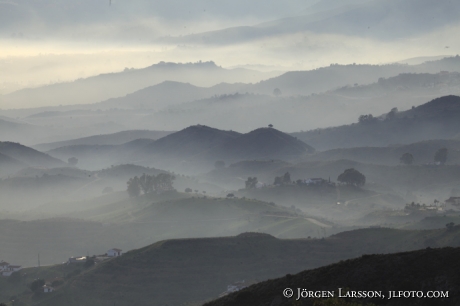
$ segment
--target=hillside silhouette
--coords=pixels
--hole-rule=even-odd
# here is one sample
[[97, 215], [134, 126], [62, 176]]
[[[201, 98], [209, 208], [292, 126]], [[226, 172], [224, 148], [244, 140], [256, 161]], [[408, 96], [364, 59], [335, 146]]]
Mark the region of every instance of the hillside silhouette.
[[[389, 292], [402, 290], [411, 291], [448, 291], [448, 298], [430, 299], [407, 298], [402, 303], [400, 299], [396, 298], [388, 300], [379, 298], [369, 299], [359, 299], [360, 303], [372, 303], [378, 305], [458, 305], [460, 299], [459, 295], [460, 281], [458, 275], [460, 268], [457, 262], [457, 258], [460, 254], [460, 248], [452, 248], [432, 249], [428, 248], [424, 250], [386, 255], [364, 255], [360, 258], [349, 260], [332, 265], [309, 271], [305, 271], [295, 275], [290, 275], [277, 279], [263, 282], [218, 300], [205, 304], [206, 306], [247, 305], [255, 306], [262, 305], [292, 305], [292, 301], [283, 297], [282, 293], [285, 288], [306, 288], [313, 291], [319, 290], [336, 291], [336, 297], [338, 288], [346, 290], [375, 290], [382, 291], [388, 299]], [[313, 305], [319, 299], [301, 299], [297, 305]], [[359, 301], [356, 299], [346, 299], [348, 303]]]
[[319, 150], [368, 146], [386, 146], [392, 144], [407, 144], [425, 140], [438, 139], [448, 139], [456, 137], [460, 130], [460, 97], [456, 96], [445, 96], [403, 112], [397, 113], [391, 118], [386, 114], [376, 118], [366, 119], [356, 124], [342, 126], [324, 129], [319, 129], [307, 132], [293, 133], [293, 135], [310, 144]]

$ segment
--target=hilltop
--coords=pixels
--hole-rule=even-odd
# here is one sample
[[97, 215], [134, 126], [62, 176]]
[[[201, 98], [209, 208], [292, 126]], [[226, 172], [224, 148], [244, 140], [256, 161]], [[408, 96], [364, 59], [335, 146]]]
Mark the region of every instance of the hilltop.
[[[326, 265], [367, 254], [407, 251], [423, 248], [449, 245], [458, 246], [458, 228], [453, 231], [440, 230], [426, 231], [406, 231], [386, 229], [366, 229], [342, 233], [325, 239], [315, 239], [281, 240], [265, 234], [245, 234], [234, 237], [167, 240], [127, 253], [121, 257], [98, 265], [93, 269], [77, 276], [68, 281], [66, 285], [51, 298], [41, 301], [45, 305], [113, 305], [114, 302], [124, 304], [134, 302], [138, 305], [174, 305], [193, 302], [197, 304], [204, 301], [213, 299], [226, 290], [227, 286], [237, 281], [245, 280], [249, 282], [271, 279]], [[379, 275], [379, 269], [387, 269], [384, 275], [413, 267], [420, 268], [420, 263], [414, 259], [415, 266], [406, 263], [389, 270], [385, 264], [377, 265], [376, 271], [369, 269], [366, 275], [373, 276]], [[350, 275], [341, 270], [341, 266], [355, 267], [354, 260], [333, 266], [338, 268], [337, 282]], [[438, 260], [430, 266], [435, 267], [452, 267], [457, 251], [452, 256], [452, 261]], [[232, 301], [225, 305], [244, 305], [234, 301], [235, 295], [214, 303]], [[270, 290], [266, 297], [272, 299], [283, 291]], [[324, 283], [317, 283], [326, 287], [332, 272], [324, 273]], [[268, 288], [264, 286], [266, 282], [246, 289], [252, 293], [253, 288]], [[318, 271], [330, 271], [328, 266]], [[378, 281], [369, 283], [381, 286]], [[360, 281], [362, 277], [356, 277], [356, 282]], [[365, 256], [371, 260], [375, 256]], [[398, 258], [399, 255], [387, 255]], [[121, 285], [125, 290], [119, 290]], [[329, 285], [337, 283], [331, 281]]]
[[241, 160], [262, 159], [288, 159], [297, 158], [314, 152], [314, 148], [299, 140], [289, 135], [272, 128], [260, 128], [245, 134], [244, 134], [206, 152], [205, 157], [230, 161]]
[[314, 148], [291, 136], [272, 128], [261, 128], [245, 134], [232, 131], [225, 131], [202, 125], [194, 125], [177, 132], [170, 134], [155, 141], [143, 140], [137, 140], [121, 145], [81, 145], [56, 148], [46, 153], [62, 159], [66, 159], [75, 156], [80, 160], [80, 165], [93, 169], [101, 165], [105, 167], [115, 164], [124, 163], [137, 163], [145, 165], [164, 168], [182, 172], [194, 172], [212, 169], [216, 161], [234, 162], [249, 159], [265, 160], [270, 159], [294, 159], [303, 157], [314, 152]]
[[[433, 291], [448, 291], [448, 298], [440, 298], [435, 300], [414, 298], [404, 299], [404, 305], [457, 305], [460, 301], [459, 294], [460, 282], [458, 275], [460, 267], [456, 260], [460, 254], [460, 248], [452, 248], [432, 249], [428, 248], [424, 250], [386, 255], [363, 255], [362, 257], [313, 270], [305, 271], [295, 275], [287, 275], [281, 278], [267, 281], [257, 284], [238, 292], [206, 304], [206, 306], [247, 305], [255, 306], [270, 305], [292, 305], [292, 301], [297, 298], [297, 291], [294, 299], [287, 299], [282, 296], [284, 288], [307, 288], [312, 291], [335, 291], [335, 298], [330, 298], [330, 305], [335, 302], [337, 306], [340, 300], [345, 305], [352, 305], [344, 303], [358, 302], [358, 299], [338, 299], [338, 288], [343, 288], [343, 296], [346, 290], [355, 291], [382, 291], [386, 298], [359, 299], [360, 303], [373, 303], [379, 305], [401, 305], [401, 298], [388, 299], [390, 291], [408, 290], [406, 291], [422, 291], [426, 294], [428, 290]], [[320, 299], [301, 299], [297, 305], [316, 305]]]

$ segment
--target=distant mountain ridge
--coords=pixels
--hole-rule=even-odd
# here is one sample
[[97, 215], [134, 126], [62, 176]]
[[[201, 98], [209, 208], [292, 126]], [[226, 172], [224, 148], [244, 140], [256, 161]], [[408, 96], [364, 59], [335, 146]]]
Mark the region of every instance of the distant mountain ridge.
[[[30, 107], [61, 105], [65, 100], [65, 105], [80, 104], [90, 104], [129, 94], [133, 92], [168, 80], [178, 82], [193, 83], [198, 86], [211, 86], [223, 82], [235, 83], [240, 82], [254, 82], [271, 77], [280, 73], [266, 73], [244, 69], [226, 69], [219, 67], [213, 62], [186, 63], [186, 64], [162, 62], [142, 69], [125, 69], [124, 71], [99, 75], [66, 83], [59, 83], [41, 87], [24, 89], [2, 96], [1, 101], [1, 108], [14, 108], [20, 105], [23, 109], [26, 105]], [[34, 97], [32, 105], [29, 100], [32, 95]]]

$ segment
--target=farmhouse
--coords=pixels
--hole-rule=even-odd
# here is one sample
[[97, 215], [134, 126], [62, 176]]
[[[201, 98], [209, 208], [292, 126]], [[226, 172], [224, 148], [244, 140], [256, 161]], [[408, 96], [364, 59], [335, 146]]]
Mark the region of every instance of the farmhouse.
[[23, 268], [21, 266], [17, 265], [12, 265], [6, 262], [2, 261], [0, 263], [0, 272], [2, 276], [6, 276], [6, 277], [10, 276], [15, 272], [19, 271]]
[[120, 249], [114, 248], [107, 251], [107, 256], [112, 257], [117, 257], [122, 255], [122, 250]]

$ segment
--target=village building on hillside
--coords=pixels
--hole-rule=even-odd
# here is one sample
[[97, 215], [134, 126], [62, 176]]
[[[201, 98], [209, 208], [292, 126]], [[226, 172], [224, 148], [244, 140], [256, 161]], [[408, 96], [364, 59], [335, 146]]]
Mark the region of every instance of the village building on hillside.
[[1, 261], [0, 264], [0, 271], [1, 275], [6, 277], [10, 276], [15, 272], [21, 271], [22, 267], [18, 265], [12, 265], [4, 261]]
[[117, 257], [122, 255], [122, 250], [120, 249], [114, 248], [107, 251], [107, 256], [112, 257]]
[[82, 263], [86, 263], [87, 259], [84, 255], [83, 257], [70, 257], [67, 262], [67, 264], [73, 264]]
[[43, 292], [46, 293], [51, 293], [56, 290], [51, 286], [47, 285], [44, 285], [43, 288]]

